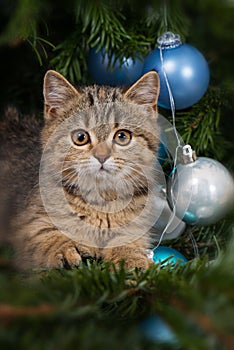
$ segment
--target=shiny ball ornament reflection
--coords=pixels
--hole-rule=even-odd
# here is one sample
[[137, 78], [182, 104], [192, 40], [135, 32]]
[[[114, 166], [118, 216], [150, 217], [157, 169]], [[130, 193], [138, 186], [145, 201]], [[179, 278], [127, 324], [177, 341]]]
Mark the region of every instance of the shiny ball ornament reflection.
[[[89, 52], [88, 59], [88, 70], [90, 75], [95, 82], [100, 85], [118, 86], [123, 85], [129, 85], [135, 82], [141, 75], [143, 64], [141, 60], [137, 58], [133, 60], [131, 57], [124, 59], [122, 66], [119, 60], [114, 63], [114, 61], [116, 57], [112, 56], [110, 68], [108, 64], [109, 60], [108, 54], [102, 49], [96, 53], [96, 48], [92, 48]], [[112, 63], [115, 64], [113, 68]]]
[[196, 158], [198, 159], [187, 164], [181, 164], [177, 165], [175, 175], [168, 184], [168, 196], [171, 206], [175, 206], [176, 215], [188, 224], [200, 226], [213, 224], [222, 218], [230, 210], [233, 203], [234, 195], [234, 183], [233, 178], [229, 171], [219, 162], [213, 159], [205, 157]]
[[208, 88], [210, 75], [207, 62], [203, 55], [194, 47], [188, 44], [182, 43], [179, 36], [167, 31], [158, 40], [158, 48], [154, 49], [146, 58], [143, 67], [142, 74], [154, 69], [158, 72], [160, 79], [160, 92], [158, 102], [159, 106], [167, 109], [171, 109], [168, 87], [166, 83], [165, 73], [173, 96], [176, 109], [180, 110], [191, 106], [200, 100]]

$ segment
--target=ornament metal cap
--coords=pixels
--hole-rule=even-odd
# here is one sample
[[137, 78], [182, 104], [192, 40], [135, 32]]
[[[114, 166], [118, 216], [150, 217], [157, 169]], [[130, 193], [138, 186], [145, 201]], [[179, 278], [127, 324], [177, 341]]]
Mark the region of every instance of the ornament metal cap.
[[182, 155], [183, 160], [183, 164], [186, 164], [194, 162], [197, 158], [195, 151], [193, 151], [191, 146], [188, 144], [184, 146], [182, 150], [183, 156]]
[[158, 47], [162, 49], [168, 49], [175, 48], [183, 44], [182, 43], [182, 42], [179, 34], [174, 34], [173, 32], [167, 31], [160, 37], [157, 40]]

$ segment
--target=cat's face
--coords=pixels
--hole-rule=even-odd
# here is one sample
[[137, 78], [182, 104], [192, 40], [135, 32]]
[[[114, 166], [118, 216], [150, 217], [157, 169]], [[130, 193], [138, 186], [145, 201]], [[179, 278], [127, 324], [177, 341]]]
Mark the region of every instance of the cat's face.
[[[45, 99], [45, 116], [46, 122], [43, 134], [44, 144], [49, 144], [49, 149], [53, 155], [52, 160], [58, 174], [60, 168], [63, 187], [70, 193], [75, 195], [81, 194], [96, 201], [101, 192], [103, 200], [114, 200], [117, 192], [121, 198], [121, 192], [125, 197], [129, 193], [147, 191], [150, 181], [154, 181], [154, 174], [155, 158], [158, 142], [157, 112], [155, 108], [158, 94], [158, 78], [155, 72], [149, 73], [125, 92], [114, 88], [87, 87], [82, 91], [78, 91], [56, 72], [50, 71], [46, 74], [44, 91]], [[98, 196], [93, 195], [98, 191]]]

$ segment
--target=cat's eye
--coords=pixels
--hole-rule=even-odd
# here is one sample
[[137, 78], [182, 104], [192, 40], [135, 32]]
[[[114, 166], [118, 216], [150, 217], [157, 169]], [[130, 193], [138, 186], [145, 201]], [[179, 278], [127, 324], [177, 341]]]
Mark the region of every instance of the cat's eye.
[[72, 132], [71, 137], [74, 144], [78, 146], [83, 146], [89, 143], [90, 141], [90, 137], [88, 133], [84, 130], [83, 129], [79, 129]]
[[132, 133], [130, 131], [126, 130], [120, 130], [116, 132], [114, 136], [114, 142], [118, 144], [118, 145], [125, 146], [129, 144], [132, 138]]

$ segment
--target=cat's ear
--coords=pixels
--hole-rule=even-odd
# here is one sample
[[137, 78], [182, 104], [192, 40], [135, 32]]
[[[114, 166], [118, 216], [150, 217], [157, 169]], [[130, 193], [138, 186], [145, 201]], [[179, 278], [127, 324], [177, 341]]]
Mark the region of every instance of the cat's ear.
[[47, 114], [56, 114], [60, 110], [67, 106], [72, 99], [79, 96], [79, 93], [62, 75], [55, 71], [50, 70], [45, 74], [44, 81], [44, 87], [43, 89], [45, 105], [45, 109]]
[[155, 71], [150, 71], [142, 76], [139, 80], [135, 83], [126, 91], [125, 96], [130, 100], [137, 104], [141, 105], [145, 105], [151, 107], [155, 109], [157, 104], [159, 92], [160, 90], [160, 83], [158, 75]]

